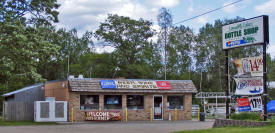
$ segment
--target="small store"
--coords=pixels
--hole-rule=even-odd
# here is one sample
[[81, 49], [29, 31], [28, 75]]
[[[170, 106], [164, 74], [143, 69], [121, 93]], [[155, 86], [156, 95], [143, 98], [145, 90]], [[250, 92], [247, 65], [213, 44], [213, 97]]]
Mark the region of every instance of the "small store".
[[192, 120], [192, 94], [197, 92], [196, 88], [191, 80], [162, 80], [128, 79], [98, 79], [74, 78], [68, 80], [68, 121], [107, 121], [111, 120], [126, 121], [133, 121], [138, 120], [142, 121], [159, 120]]

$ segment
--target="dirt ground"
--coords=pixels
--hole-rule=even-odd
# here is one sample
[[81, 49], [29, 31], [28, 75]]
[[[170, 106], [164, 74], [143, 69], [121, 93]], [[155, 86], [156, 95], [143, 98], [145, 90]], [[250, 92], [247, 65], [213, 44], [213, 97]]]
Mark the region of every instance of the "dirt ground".
[[71, 124], [67, 123], [58, 125], [54, 125], [34, 126], [14, 126], [0, 127], [0, 133], [167, 133], [177, 131], [187, 130], [204, 129], [211, 128], [213, 124], [213, 121], [197, 122], [199, 121], [179, 121], [175, 122], [163, 121], [155, 121], [151, 123], [147, 122], [130, 122], [126, 123], [118, 122], [99, 122], [81, 123], [77, 123]]

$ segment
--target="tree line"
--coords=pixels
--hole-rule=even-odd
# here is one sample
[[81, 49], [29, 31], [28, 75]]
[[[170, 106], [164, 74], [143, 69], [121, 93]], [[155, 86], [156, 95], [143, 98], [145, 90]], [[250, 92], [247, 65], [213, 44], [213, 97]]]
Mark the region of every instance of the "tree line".
[[[109, 14], [105, 21], [100, 23], [99, 27], [94, 32], [88, 31], [81, 35], [79, 35], [76, 29], [57, 29], [54, 23], [58, 23], [58, 10], [59, 5], [56, 0], [45, 1], [37, 0], [23, 0], [19, 1], [9, 0], [1, 0], [0, 5], [0, 90], [0, 95], [37, 82], [43, 82], [47, 80], [65, 79], [70, 75], [77, 75], [81, 74], [89, 78], [119, 78], [117, 77], [148, 79], [187, 80], [192, 80], [199, 91], [223, 91], [225, 88], [225, 56], [222, 50], [222, 25], [245, 19], [238, 17], [233, 19], [217, 20], [212, 24], [208, 23], [200, 28], [199, 33], [195, 33], [190, 27], [182, 25], [172, 25], [172, 15], [167, 9], [161, 8], [158, 16], [159, 24], [161, 30], [158, 32], [152, 28], [153, 23], [143, 19], [135, 20], [128, 17]], [[240, 48], [230, 51], [229, 56], [229, 61], [238, 58], [261, 55], [262, 46], [249, 46], [251, 47]], [[275, 80], [275, 60], [268, 55], [267, 69], [268, 71], [268, 80]], [[97, 53], [94, 51], [98, 46], [109, 46], [114, 48], [113, 52]], [[236, 72], [232, 63], [230, 63], [230, 73], [232, 77]], [[158, 37], [157, 41], [151, 41], [154, 36]], [[97, 38], [99, 43], [94, 43], [93, 38]], [[233, 84], [233, 80], [229, 81]]]

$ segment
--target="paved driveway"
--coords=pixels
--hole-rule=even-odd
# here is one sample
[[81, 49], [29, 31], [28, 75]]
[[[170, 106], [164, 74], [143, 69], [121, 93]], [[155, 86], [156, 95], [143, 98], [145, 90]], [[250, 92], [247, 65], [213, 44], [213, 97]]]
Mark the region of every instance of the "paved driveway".
[[204, 129], [211, 128], [213, 124], [213, 121], [200, 122], [196, 121], [179, 121], [175, 122], [161, 121], [154, 121], [153, 123], [145, 122], [130, 122], [126, 123], [116, 122], [96, 122], [77, 124], [52, 125], [36, 126], [28, 126], [6, 127], [0, 127], [0, 133], [167, 133], [176, 131], [189, 130], [200, 129]]

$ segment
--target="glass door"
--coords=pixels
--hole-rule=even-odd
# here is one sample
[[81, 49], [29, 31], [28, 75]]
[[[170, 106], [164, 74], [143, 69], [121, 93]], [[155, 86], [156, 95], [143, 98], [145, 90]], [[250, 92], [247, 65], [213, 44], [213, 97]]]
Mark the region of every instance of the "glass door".
[[153, 96], [153, 116], [154, 120], [162, 120], [163, 118], [163, 97], [161, 96]]

